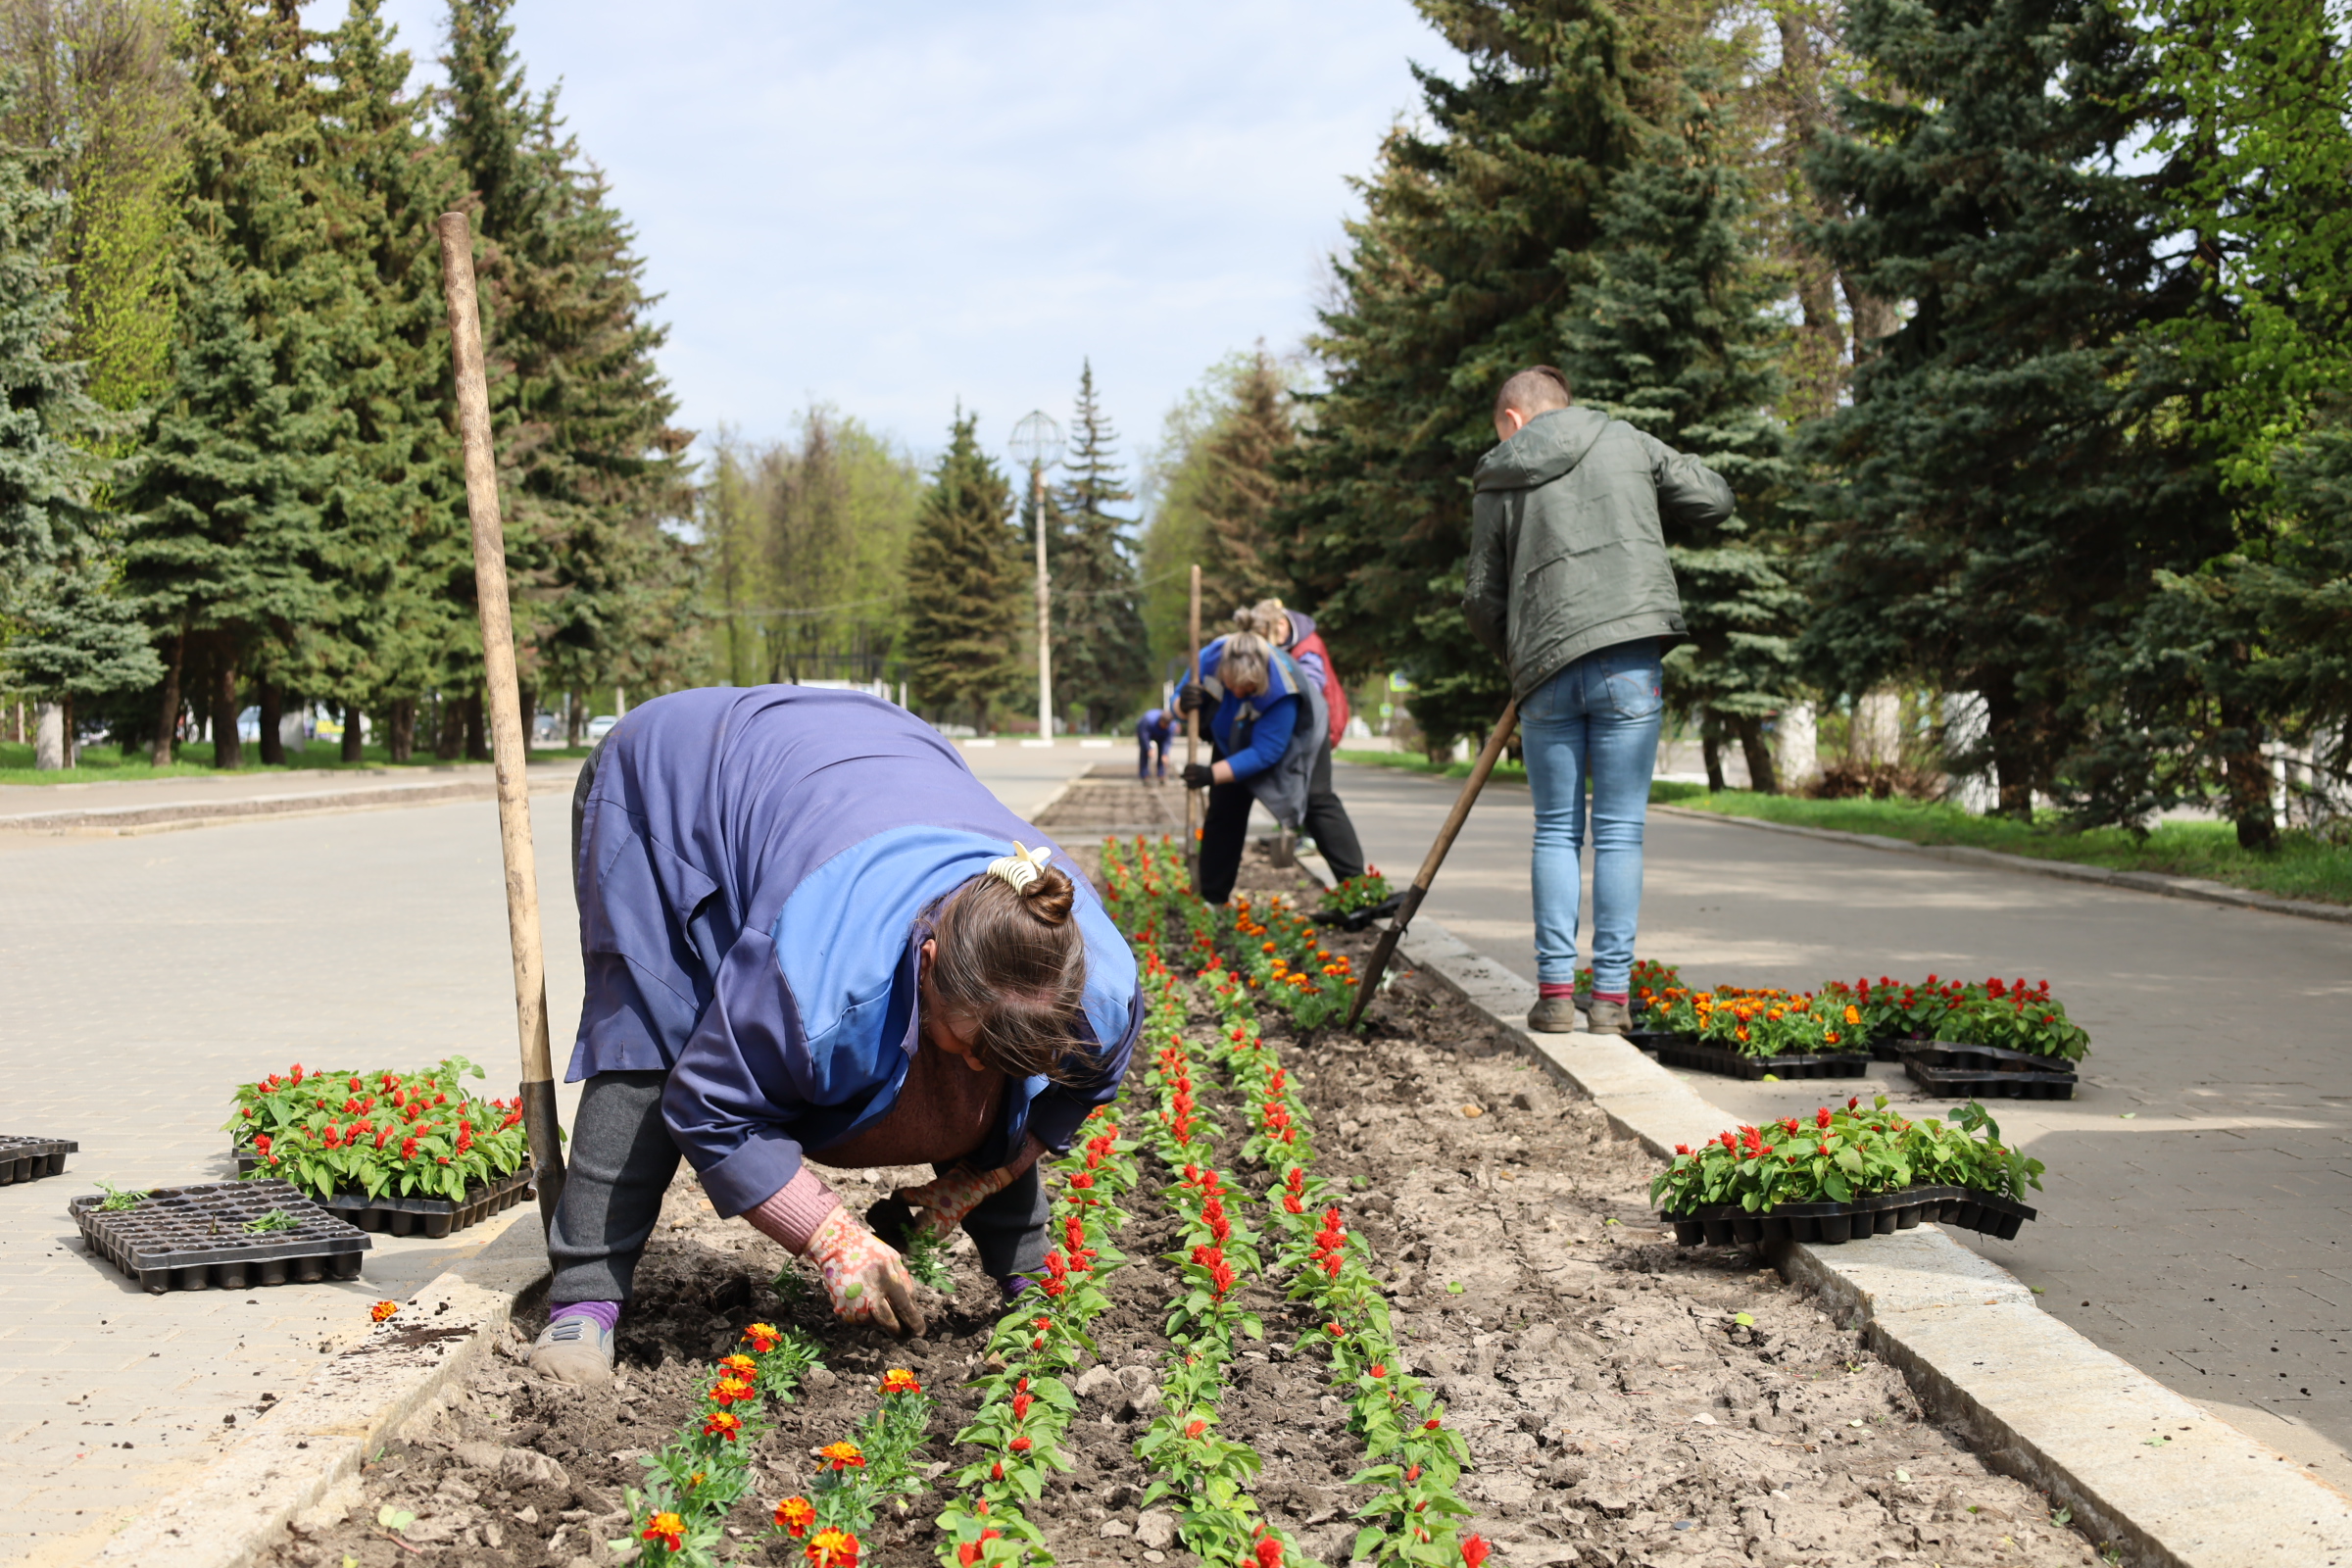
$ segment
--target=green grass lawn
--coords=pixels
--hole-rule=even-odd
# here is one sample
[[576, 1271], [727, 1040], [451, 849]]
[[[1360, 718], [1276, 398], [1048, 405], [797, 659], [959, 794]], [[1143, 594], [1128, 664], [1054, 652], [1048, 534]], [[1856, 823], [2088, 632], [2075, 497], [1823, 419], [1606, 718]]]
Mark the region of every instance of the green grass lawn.
[[[160, 768], [150, 764], [144, 747], [127, 756], [110, 744], [85, 747], [77, 767], [46, 771], [34, 770], [32, 744], [0, 742], [0, 784], [52, 785], [175, 777], [216, 776], [211, 743], [182, 743], [173, 763]], [[258, 761], [258, 747], [249, 742], [244, 749], [246, 765], [237, 771], [248, 773], [303, 771], [361, 771], [398, 767], [405, 769], [453, 765], [427, 753], [413, 758], [408, 763], [392, 763], [386, 747], [371, 745], [363, 748], [363, 760], [355, 763], [341, 762], [337, 744], [319, 741], [299, 752], [291, 752], [285, 767], [266, 767]], [[532, 751], [533, 761], [585, 759], [589, 749], [549, 748]]]
[[[1472, 762], [1436, 763], [1420, 753], [1339, 750], [1333, 755], [1339, 760], [1355, 763], [1388, 767], [1454, 779], [1466, 779], [1472, 770]], [[1498, 762], [1492, 776], [1495, 779], [1525, 782], [1526, 776], [1524, 765], [1506, 760]]]
[[1687, 784], [1691, 794], [1673, 801], [1690, 808], [1804, 826], [1886, 837], [1924, 845], [1957, 845], [2117, 869], [2198, 877], [2283, 897], [2352, 905], [2352, 848], [2334, 846], [2301, 832], [2286, 833], [2276, 855], [2258, 856], [2239, 849], [2230, 823], [2200, 821], [2164, 821], [2142, 840], [2121, 829], [2071, 830], [2049, 812], [2034, 823], [1973, 815], [1952, 806], [1900, 800], [1818, 800], [1739, 792], [1708, 793]]

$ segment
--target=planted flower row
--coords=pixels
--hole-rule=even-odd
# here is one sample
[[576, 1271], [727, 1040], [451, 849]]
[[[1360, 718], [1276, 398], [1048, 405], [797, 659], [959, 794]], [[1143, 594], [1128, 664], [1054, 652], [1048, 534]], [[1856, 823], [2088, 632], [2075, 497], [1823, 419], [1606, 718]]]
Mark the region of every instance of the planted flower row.
[[630, 1536], [611, 1544], [615, 1552], [639, 1564], [701, 1568], [712, 1563], [726, 1514], [753, 1490], [749, 1449], [772, 1425], [765, 1412], [791, 1400], [804, 1376], [820, 1362], [816, 1345], [799, 1333], [757, 1322], [744, 1332], [742, 1348], [721, 1360], [698, 1412], [685, 1423], [674, 1441], [639, 1461], [651, 1472], [645, 1490], [626, 1489], [624, 1496], [631, 1515]]
[[282, 1179], [324, 1200], [340, 1193], [461, 1200], [471, 1190], [514, 1175], [529, 1158], [520, 1102], [475, 1098], [463, 1087], [465, 1077], [483, 1078], [483, 1069], [455, 1055], [422, 1072], [307, 1072], [301, 1065], [236, 1089], [237, 1110], [224, 1127], [256, 1160], [246, 1179]]
[[1119, 1202], [1141, 1180], [1131, 1143], [1121, 1140], [1116, 1105], [1099, 1108], [1081, 1128], [1082, 1142], [1052, 1168], [1059, 1180], [1049, 1222], [1056, 1244], [1048, 1252], [1034, 1291], [1020, 1294], [996, 1327], [986, 1352], [992, 1371], [980, 1381], [982, 1402], [973, 1422], [957, 1434], [956, 1443], [980, 1447], [981, 1457], [958, 1473], [956, 1484], [969, 1494], [954, 1498], [936, 1520], [942, 1534], [938, 1556], [950, 1568], [1032, 1568], [1054, 1561], [1036, 1525], [1025, 1516], [1024, 1507], [1039, 1500], [1051, 1473], [1070, 1467], [1059, 1444], [1077, 1405], [1065, 1378], [1082, 1350], [1093, 1348], [1087, 1328], [1110, 1304], [1099, 1282], [1124, 1260], [1111, 1242], [1128, 1217]]

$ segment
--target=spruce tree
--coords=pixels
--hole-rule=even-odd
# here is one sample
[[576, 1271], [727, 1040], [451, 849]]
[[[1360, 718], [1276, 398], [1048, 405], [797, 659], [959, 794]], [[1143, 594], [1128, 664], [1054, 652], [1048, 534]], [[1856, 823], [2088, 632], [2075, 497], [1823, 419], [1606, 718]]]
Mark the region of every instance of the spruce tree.
[[240, 676], [273, 684], [305, 675], [303, 632], [334, 617], [321, 499], [335, 478], [335, 449], [347, 425], [338, 350], [361, 327], [361, 293], [335, 237], [322, 108], [307, 34], [292, 8], [260, 0], [192, 0], [187, 17], [194, 93], [189, 136], [190, 189], [179, 237], [177, 325], [172, 381], [153, 416], [126, 509], [133, 513], [123, 571], [154, 622], [179, 638], [201, 637], [210, 673], [216, 766], [237, 766]]
[[1053, 671], [1056, 704], [1062, 711], [1080, 709], [1098, 732], [1117, 724], [1152, 682], [1135, 563], [1127, 531], [1132, 523], [1107, 510], [1135, 498], [1123, 483], [1112, 450], [1117, 436], [1100, 408], [1089, 360], [1083, 367], [1065, 464], [1066, 478], [1054, 488], [1049, 514], [1049, 568], [1052, 574]]
[[1987, 757], [1960, 757], [1956, 770], [1993, 763], [2003, 810], [2030, 814], [2034, 793], [2063, 789], [2063, 760], [2114, 694], [2086, 673], [2111, 664], [2160, 571], [2192, 567], [2225, 548], [2230, 534], [2210, 450], [2186, 417], [2199, 392], [2179, 357], [2155, 351], [2162, 325], [2199, 307], [2193, 272], [2163, 241], [2158, 172], [2136, 169], [2131, 149], [2148, 128], [2145, 40], [2100, 0], [1973, 0], [1929, 9], [1890, 0], [1860, 0], [1848, 11], [1848, 38], [1875, 88], [1847, 96], [1848, 133], [1825, 137], [1813, 175], [1842, 209], [1863, 215], [1822, 230], [1826, 253], [1879, 295], [1912, 301], [1909, 318], [1856, 373], [1851, 403], [1813, 428], [1810, 451], [1831, 472], [1811, 500], [1824, 521], [1809, 574], [1816, 607], [1803, 645], [1824, 686], [1856, 692], [1897, 676], [1982, 693], [1988, 717]]
[[1261, 347], [1253, 353], [1233, 381], [1229, 405], [1200, 446], [1198, 481], [1187, 499], [1200, 514], [1203, 535], [1200, 542], [1204, 620], [1215, 620], [1221, 632], [1232, 610], [1290, 592], [1289, 578], [1280, 566], [1280, 542], [1275, 533], [1275, 514], [1286, 497], [1285, 463], [1297, 445], [1298, 433], [1290, 412], [1290, 393], [1278, 368]]
[[1329, 372], [1298, 454], [1298, 496], [1279, 514], [1288, 573], [1317, 616], [1344, 667], [1397, 669], [1415, 683], [1410, 709], [1434, 747], [1491, 726], [1508, 696], [1505, 672], [1471, 637], [1458, 606], [1470, 524], [1468, 473], [1493, 441], [1492, 396], [1509, 372], [1558, 359], [1562, 312], [1583, 272], [1579, 258], [1598, 243], [1607, 183], [1640, 150], [1651, 84], [1688, 40], [1659, 18], [1630, 15], [1591, 0], [1419, 0], [1419, 10], [1461, 56], [1462, 81], [1420, 70], [1421, 117], [1389, 134], [1335, 270], [1343, 293], [1311, 344]]
[[[337, 431], [337, 482], [324, 499], [327, 557], [336, 597], [334, 617], [316, 638], [317, 694], [384, 714], [393, 703], [417, 700], [439, 683], [445, 650], [466, 639], [447, 585], [471, 573], [461, 454], [446, 415], [454, 395], [434, 219], [462, 202], [465, 180], [424, 121], [430, 98], [406, 89], [412, 62], [381, 16], [381, 0], [351, 0], [346, 18], [324, 40], [339, 235], [362, 293], [360, 327], [347, 345], [343, 398], [352, 417]], [[342, 750], [348, 760], [360, 757], [360, 727], [347, 723]]]
[[975, 439], [977, 417], [959, 411], [922, 502], [906, 564], [907, 619], [900, 644], [908, 662], [909, 694], [916, 704], [937, 713], [968, 710], [978, 730], [991, 731], [994, 707], [1019, 690], [1023, 673], [1016, 656], [1028, 583], [1011, 519], [1013, 507], [1009, 483]]
[[[84, 389], [84, 367], [59, 359], [72, 318], [58, 240], [67, 213], [67, 198], [53, 188], [56, 153], [0, 142], [0, 653], [15, 686], [42, 702], [67, 704], [67, 766], [73, 761], [72, 702], [150, 682], [160, 670], [132, 608], [115, 590], [106, 535], [90, 493], [106, 471], [82, 447], [110, 432], [101, 411]], [[12, 70], [0, 73], [0, 122], [8, 122], [22, 78]]]
[[1718, 526], [1699, 530], [1669, 522], [1667, 541], [1690, 637], [1667, 661], [1668, 701], [1677, 710], [1698, 710], [1709, 734], [1726, 729], [1740, 740], [1754, 788], [1775, 789], [1774, 768], [1762, 726], [1799, 685], [1794, 642], [1803, 601], [1784, 572], [1788, 555], [1781, 504], [1791, 478], [1777, 414], [1786, 334], [1765, 316], [1777, 281], [1748, 248], [1755, 205], [1723, 102], [1728, 61], [1695, 60], [1634, 160], [1611, 183], [1586, 276], [1563, 316], [1564, 364], [1577, 398], [1702, 460], [1728, 479], [1740, 501], [1740, 512]]

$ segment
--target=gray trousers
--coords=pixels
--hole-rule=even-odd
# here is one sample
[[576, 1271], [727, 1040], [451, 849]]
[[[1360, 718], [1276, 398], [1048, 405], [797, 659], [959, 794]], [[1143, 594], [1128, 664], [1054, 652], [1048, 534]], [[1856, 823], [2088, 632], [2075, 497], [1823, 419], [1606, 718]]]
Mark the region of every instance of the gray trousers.
[[[631, 1298], [634, 1271], [656, 1224], [662, 1200], [681, 1158], [662, 1116], [661, 1102], [667, 1074], [657, 1071], [600, 1073], [586, 1081], [567, 1151], [569, 1158], [564, 1191], [547, 1242], [554, 1273], [548, 1300], [553, 1307], [586, 1301], [626, 1301]], [[1036, 1272], [1044, 1265], [1049, 1200], [1035, 1166], [973, 1209], [961, 1226], [974, 1243], [984, 1271], [999, 1280]]]

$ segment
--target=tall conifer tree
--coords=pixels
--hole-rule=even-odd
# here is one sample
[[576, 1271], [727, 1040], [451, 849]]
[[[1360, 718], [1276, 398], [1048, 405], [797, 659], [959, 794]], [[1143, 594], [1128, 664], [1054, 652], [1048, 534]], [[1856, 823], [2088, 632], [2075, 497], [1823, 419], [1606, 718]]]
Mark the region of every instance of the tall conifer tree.
[[1291, 591], [1275, 531], [1275, 515], [1286, 495], [1285, 466], [1298, 442], [1288, 390], [1276, 366], [1260, 347], [1235, 377], [1229, 406], [1200, 447], [1198, 480], [1185, 499], [1200, 512], [1203, 528], [1201, 557], [1204, 614], [1219, 621], [1234, 609]]
[[1099, 404], [1089, 360], [1083, 368], [1065, 466], [1066, 478], [1054, 488], [1050, 506], [1049, 566], [1053, 576], [1054, 683], [1058, 710], [1081, 709], [1097, 731], [1116, 724], [1152, 679], [1128, 520], [1107, 510], [1133, 500], [1113, 455], [1116, 434]]
[[1017, 650], [1027, 582], [1011, 518], [1013, 505], [1008, 481], [976, 442], [976, 417], [959, 411], [922, 505], [907, 561], [907, 621], [901, 645], [908, 662], [910, 697], [920, 706], [937, 710], [966, 710], [983, 733], [991, 729], [993, 710], [1022, 684]]

